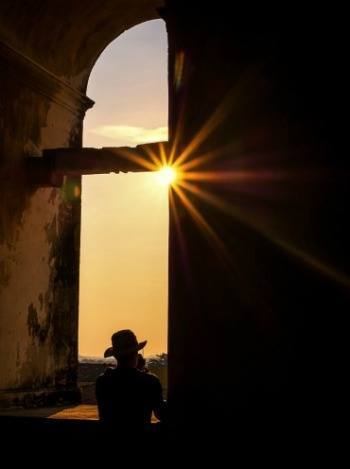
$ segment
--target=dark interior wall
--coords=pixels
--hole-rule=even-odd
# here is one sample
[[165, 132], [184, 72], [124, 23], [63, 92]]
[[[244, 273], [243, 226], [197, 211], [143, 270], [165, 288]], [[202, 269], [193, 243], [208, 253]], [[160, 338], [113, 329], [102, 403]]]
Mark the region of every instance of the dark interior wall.
[[[334, 396], [339, 392], [342, 373], [338, 366], [341, 359], [337, 346], [342, 340], [341, 325], [349, 308], [350, 275], [348, 249], [349, 230], [347, 220], [349, 193], [349, 163], [346, 154], [346, 136], [340, 116], [345, 85], [343, 81], [345, 44], [344, 31], [341, 27], [330, 35], [325, 32], [324, 22], [310, 22], [302, 12], [286, 21], [272, 20], [267, 11], [236, 11], [230, 15], [224, 8], [214, 12], [212, 8], [192, 9], [188, 2], [170, 1], [164, 15], [167, 20], [170, 49], [170, 126], [171, 144], [175, 141], [179, 128], [179, 154], [202, 128], [212, 127], [203, 142], [189, 154], [189, 160], [212, 151], [213, 157], [204, 161], [196, 171], [222, 172], [221, 181], [186, 181], [197, 186], [197, 195], [187, 187], [182, 190], [216, 234], [209, 234], [195, 222], [193, 215], [173, 189], [170, 231], [170, 285], [169, 401], [172, 405], [174, 421], [202, 422], [204, 431], [208, 432], [212, 423], [217, 432], [221, 422], [236, 423], [265, 416], [267, 422], [274, 417], [323, 418], [334, 402]], [[331, 22], [328, 11], [322, 18]]]
[[70, 180], [66, 178], [62, 187], [38, 187], [33, 184], [25, 162], [28, 156], [42, 157], [42, 149], [81, 146], [82, 123], [85, 112], [93, 103], [79, 90], [85, 90], [88, 78], [94, 63], [105, 46], [122, 32], [137, 23], [157, 17], [157, 1], [119, 1], [99, 2], [49, 2], [33, 1], [2, 1], [0, 8], [0, 246], [0, 405], [46, 403], [58, 398], [76, 399], [76, 381], [79, 268], [80, 215], [80, 180]]

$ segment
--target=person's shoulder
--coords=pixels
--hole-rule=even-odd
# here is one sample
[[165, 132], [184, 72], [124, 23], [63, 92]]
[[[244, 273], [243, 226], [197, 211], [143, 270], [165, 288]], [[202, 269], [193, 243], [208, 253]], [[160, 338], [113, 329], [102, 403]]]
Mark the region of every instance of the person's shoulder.
[[144, 381], [151, 385], [159, 385], [160, 383], [160, 382], [159, 378], [155, 375], [149, 372], [145, 373], [144, 372], [142, 373]]
[[110, 367], [107, 367], [104, 371], [104, 372], [99, 375], [96, 380], [96, 384], [101, 384], [107, 381], [113, 377], [115, 373], [115, 369]]

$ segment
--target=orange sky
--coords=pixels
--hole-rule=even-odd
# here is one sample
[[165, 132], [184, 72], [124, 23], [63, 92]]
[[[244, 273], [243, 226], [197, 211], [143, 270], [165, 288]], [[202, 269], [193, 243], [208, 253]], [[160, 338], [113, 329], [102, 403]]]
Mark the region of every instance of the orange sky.
[[[167, 351], [167, 302], [168, 206], [167, 187], [160, 184], [152, 173], [131, 173], [89, 176], [83, 177], [80, 286], [79, 354], [85, 356], [101, 356], [105, 348], [110, 345], [110, 336], [114, 331], [124, 328], [133, 328], [139, 340], [148, 339], [145, 356]], [[133, 28], [122, 35], [105, 50], [96, 64], [89, 81], [88, 96], [96, 101], [94, 108], [88, 112], [84, 125], [84, 146], [109, 146], [134, 145], [167, 138], [167, 43], [164, 23], [158, 19]]]

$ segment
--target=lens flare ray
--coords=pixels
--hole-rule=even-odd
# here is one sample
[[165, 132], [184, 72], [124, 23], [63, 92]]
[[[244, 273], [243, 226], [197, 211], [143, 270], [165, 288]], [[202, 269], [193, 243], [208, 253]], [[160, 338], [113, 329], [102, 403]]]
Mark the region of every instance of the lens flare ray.
[[258, 222], [256, 217], [249, 216], [241, 210], [228, 203], [221, 198], [209, 193], [209, 192], [199, 188], [195, 185], [181, 180], [178, 185], [187, 190], [206, 202], [223, 212], [232, 216], [241, 222], [249, 226], [272, 242], [303, 262], [313, 269], [314, 269], [340, 283], [347, 287], [350, 287], [350, 278], [346, 275], [323, 262], [323, 261], [308, 253], [296, 246], [284, 240], [270, 229]]
[[222, 241], [214, 230], [207, 222], [198, 210], [181, 189], [178, 185], [173, 187], [174, 190], [181, 200], [184, 206], [192, 216], [194, 220], [197, 224], [203, 231], [209, 241], [211, 241], [212, 246], [218, 251], [225, 260], [229, 259], [228, 253], [226, 247]]
[[120, 148], [118, 148], [118, 156], [120, 156], [126, 159], [127, 160], [134, 162], [146, 170], [153, 171], [157, 170], [157, 165], [139, 155], [134, 152], [130, 149]]

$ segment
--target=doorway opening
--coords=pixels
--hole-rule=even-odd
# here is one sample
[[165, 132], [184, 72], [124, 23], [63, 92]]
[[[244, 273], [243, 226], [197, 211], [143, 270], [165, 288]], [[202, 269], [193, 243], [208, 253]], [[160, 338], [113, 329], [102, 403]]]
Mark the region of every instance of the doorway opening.
[[[159, 375], [166, 393], [167, 388], [168, 258], [168, 187], [152, 172], [82, 176], [82, 200], [79, 311], [79, 380], [85, 402], [91, 404], [94, 398], [91, 384], [107, 364], [103, 356], [104, 350], [109, 347], [112, 333], [120, 329], [132, 329], [140, 340], [148, 340], [144, 353], [149, 369]], [[141, 144], [167, 140], [168, 103], [167, 64], [167, 37], [164, 23], [161, 19], [144, 23], [129, 30], [110, 44], [100, 56], [90, 77], [87, 93], [96, 103], [84, 121], [84, 147], [106, 147], [135, 146]]]

